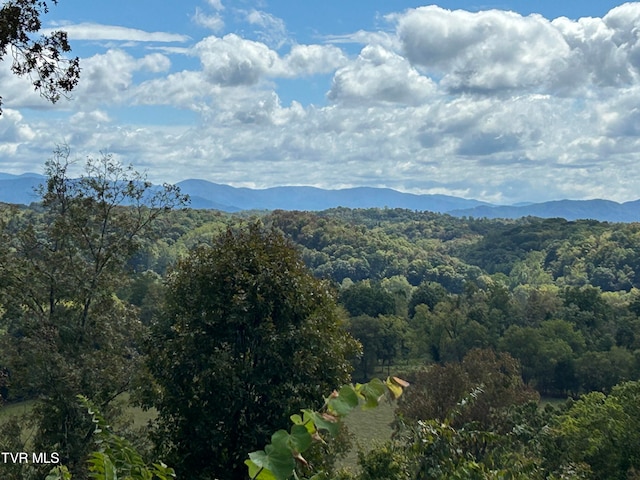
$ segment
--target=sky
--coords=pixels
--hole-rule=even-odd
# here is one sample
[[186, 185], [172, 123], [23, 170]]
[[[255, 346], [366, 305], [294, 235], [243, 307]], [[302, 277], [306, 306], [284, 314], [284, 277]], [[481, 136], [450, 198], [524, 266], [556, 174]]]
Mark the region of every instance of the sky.
[[44, 31], [65, 30], [82, 67], [80, 82], [69, 98], [52, 105], [35, 93], [28, 79], [11, 75], [11, 55], [0, 61], [0, 95], [3, 99], [3, 113], [0, 117], [0, 173], [40, 172], [57, 145], [68, 144], [78, 172], [86, 158], [107, 154], [146, 173], [151, 181], [175, 183], [192, 177], [240, 187], [263, 188], [286, 185], [305, 185], [334, 189], [360, 186], [385, 187], [412, 193], [446, 194], [503, 204], [568, 199], [604, 198], [621, 202], [640, 199], [640, 13], [640, 4], [600, 0], [535, 1], [442, 1], [437, 4], [399, 0], [365, 0], [309, 2], [286, 0], [188, 0], [165, 2], [146, 0], [60, 0], [43, 19]]

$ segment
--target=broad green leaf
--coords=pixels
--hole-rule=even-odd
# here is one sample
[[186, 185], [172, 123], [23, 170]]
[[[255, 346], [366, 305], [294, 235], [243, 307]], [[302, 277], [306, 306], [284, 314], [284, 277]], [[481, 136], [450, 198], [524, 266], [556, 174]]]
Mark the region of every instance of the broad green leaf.
[[[257, 465], [253, 460], [249, 459], [244, 462], [248, 467], [249, 473], [249, 478], [252, 480], [276, 480], [276, 477], [268, 470], [262, 467]], [[263, 452], [252, 452], [255, 453], [265, 453]]]
[[316, 429], [320, 430], [320, 429], [328, 431], [331, 435], [335, 435], [338, 433], [339, 427], [337, 420], [329, 417], [324, 417], [320, 414], [314, 411], [310, 410], [303, 410], [303, 412], [311, 418], [314, 424]]
[[[266, 471], [270, 472], [276, 480], [288, 480], [291, 476], [295, 467], [295, 462], [292, 451], [288, 444], [289, 435], [286, 431], [281, 430], [273, 434], [272, 439], [273, 443], [266, 446], [264, 451], [253, 452], [249, 454], [250, 459], [256, 466], [261, 467]], [[257, 479], [268, 478], [270, 477], [258, 476]]]
[[367, 383], [356, 386], [356, 389], [360, 395], [364, 398], [365, 402], [362, 408], [365, 410], [377, 407], [381, 398], [385, 394], [386, 390], [385, 384], [380, 379], [376, 378]]
[[291, 431], [290, 440], [290, 444], [295, 452], [301, 453], [307, 450], [311, 445], [313, 441], [312, 437], [305, 426], [299, 425], [293, 425]]
[[312, 416], [310, 416], [308, 412], [303, 412], [303, 424], [306, 428], [309, 433], [313, 435], [313, 434], [317, 432], [317, 428], [315, 424], [314, 420]]
[[289, 441], [289, 433], [285, 430], [281, 429], [272, 434], [271, 441], [271, 445], [277, 449], [286, 449], [290, 447], [288, 447]]
[[346, 415], [353, 409], [358, 406], [359, 402], [358, 396], [353, 386], [351, 385], [343, 385], [337, 395], [338, 396], [332, 396], [328, 402], [328, 407], [330, 411], [335, 413], [340, 416]]
[[277, 480], [288, 480], [291, 476], [295, 468], [295, 460], [289, 447], [283, 448], [279, 448], [273, 445], [266, 445], [265, 451], [269, 459], [270, 466], [269, 470], [273, 473]]

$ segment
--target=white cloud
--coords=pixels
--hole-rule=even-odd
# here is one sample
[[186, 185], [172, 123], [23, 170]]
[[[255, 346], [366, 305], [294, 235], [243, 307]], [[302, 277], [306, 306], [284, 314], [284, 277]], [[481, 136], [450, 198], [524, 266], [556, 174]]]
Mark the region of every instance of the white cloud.
[[75, 125], [98, 124], [103, 124], [110, 123], [111, 119], [107, 113], [101, 110], [95, 110], [87, 112], [83, 111], [75, 114], [70, 117], [70, 122]]
[[155, 73], [159, 73], [169, 71], [171, 64], [170, 59], [166, 56], [159, 53], [154, 53], [145, 56], [137, 62], [137, 66], [139, 70], [144, 70]]
[[[0, 87], [1, 85], [0, 95], [2, 98], [2, 109], [14, 108], [15, 109], [27, 107], [32, 108], [51, 108], [50, 104], [35, 91], [32, 84], [27, 76], [17, 77], [11, 70], [11, 62], [6, 59], [0, 62]], [[64, 105], [67, 101], [63, 98], [58, 103], [58, 105]]]
[[442, 77], [441, 84], [452, 91], [486, 91], [532, 87], [549, 83], [557, 70], [564, 70], [569, 48], [561, 34], [545, 19], [538, 15], [524, 17], [516, 13], [494, 10], [473, 13], [461, 10], [451, 11], [435, 6], [429, 6], [410, 10], [403, 14], [389, 17], [397, 22], [397, 33], [407, 58], [413, 63]]
[[0, 144], [4, 144], [8, 146], [10, 144], [14, 146], [19, 143], [32, 141], [36, 136], [36, 134], [30, 126], [25, 122], [21, 112], [14, 110], [5, 108], [0, 119]]
[[260, 28], [255, 32], [261, 41], [273, 48], [279, 48], [287, 41], [287, 30], [283, 20], [266, 12], [253, 9], [246, 13], [246, 21], [250, 24]]
[[160, 42], [164, 43], [185, 42], [189, 40], [189, 37], [185, 35], [165, 32], [147, 32], [142, 30], [119, 26], [111, 25], [104, 25], [96, 23], [81, 23], [77, 24], [66, 24], [54, 29], [46, 29], [42, 31], [45, 33], [59, 29], [63, 30], [67, 33], [69, 40], [83, 40], [98, 41], [109, 40], [133, 42]]
[[206, 102], [208, 98], [219, 95], [221, 88], [208, 82], [205, 76], [201, 72], [183, 71], [170, 74], [166, 77], [153, 79], [145, 81], [136, 87], [131, 96], [133, 103], [140, 105], [170, 105], [177, 108], [201, 111], [206, 107]]
[[192, 17], [194, 22], [199, 25], [215, 32], [219, 32], [223, 30], [225, 25], [224, 21], [222, 17], [219, 13], [212, 15], [208, 15], [201, 10], [200, 8], [196, 7], [195, 15]]
[[323, 37], [327, 43], [336, 44], [346, 44], [353, 43], [365, 45], [379, 45], [391, 50], [398, 51], [401, 49], [401, 45], [396, 35], [381, 31], [373, 32], [362, 30], [353, 33], [338, 35], [327, 35]]
[[623, 86], [637, 83], [640, 66], [640, 43], [637, 32], [640, 25], [640, 4], [625, 4], [612, 10], [603, 18], [584, 18], [574, 21], [564, 18], [559, 18], [553, 21], [553, 26], [561, 32], [571, 49], [570, 63], [566, 75], [578, 79], [574, 81], [597, 86]]
[[83, 108], [87, 105], [97, 105], [104, 102], [110, 105], [117, 105], [131, 101], [134, 89], [133, 76], [135, 72], [142, 71], [157, 73], [167, 72], [172, 62], [165, 56], [159, 53], [153, 53], [140, 58], [136, 58], [123, 50], [113, 49], [103, 54], [96, 55], [82, 60], [81, 81], [73, 93], [74, 98]]
[[410, 104], [420, 104], [434, 92], [435, 86], [431, 80], [422, 76], [411, 66], [407, 60], [377, 45], [364, 47], [356, 61], [338, 70], [334, 76], [332, 86], [328, 96], [331, 100], [349, 102], [374, 102], [379, 101]]
[[229, 34], [221, 38], [213, 36], [205, 38], [196, 45], [195, 49], [202, 63], [204, 73], [212, 83], [228, 86], [239, 85], [255, 85], [263, 75], [273, 68], [278, 60], [278, 54], [262, 43], [244, 39], [235, 34]]
[[346, 57], [339, 48], [329, 45], [294, 45], [286, 56], [282, 57], [276, 52], [263, 43], [245, 39], [235, 34], [229, 34], [222, 37], [210, 36], [199, 42], [195, 47], [195, 51], [202, 63], [203, 70], [209, 81], [215, 84], [224, 86], [255, 85], [265, 78], [292, 78], [311, 75], [329, 73], [346, 63]]
[[207, 0], [207, 3], [216, 10], [220, 11], [225, 9], [223, 8], [225, 8], [222, 3], [221, 0]]
[[282, 59], [281, 76], [289, 77], [308, 76], [318, 74], [330, 73], [347, 62], [347, 58], [339, 48], [329, 45], [294, 45], [286, 56]]
[[440, 79], [440, 85], [452, 92], [462, 91], [491, 93], [498, 90], [523, 90], [557, 92], [567, 95], [584, 95], [586, 89], [608, 86], [627, 86], [638, 82], [640, 71], [640, 40], [637, 34], [640, 24], [640, 3], [627, 3], [610, 11], [604, 18], [583, 18], [573, 20], [563, 17], [550, 21], [538, 15], [523, 16], [513, 12], [494, 10], [471, 12], [461, 10], [449, 11], [436, 6], [421, 7], [388, 17], [396, 26], [403, 53], [414, 64]]

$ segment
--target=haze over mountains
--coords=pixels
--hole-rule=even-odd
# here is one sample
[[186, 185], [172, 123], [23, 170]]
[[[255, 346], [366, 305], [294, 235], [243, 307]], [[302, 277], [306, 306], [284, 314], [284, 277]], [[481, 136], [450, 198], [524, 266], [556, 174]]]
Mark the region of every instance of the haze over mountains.
[[[238, 188], [196, 179], [191, 179], [177, 183], [182, 192], [190, 196], [192, 209], [215, 209], [228, 212], [247, 210], [300, 210], [317, 211], [341, 206], [351, 208], [400, 208], [482, 218], [517, 218], [525, 216], [535, 216], [545, 218], [561, 217], [568, 220], [587, 219], [616, 222], [640, 222], [640, 200], [622, 203], [605, 200], [565, 200], [507, 206], [495, 205], [484, 202], [444, 195], [419, 195], [400, 192], [385, 188], [362, 187], [336, 190], [329, 190], [312, 187], [297, 187], [291, 186], [260, 189]], [[0, 173], [0, 202], [27, 205], [39, 199], [33, 190], [45, 179], [42, 175], [31, 173], [19, 175]]]

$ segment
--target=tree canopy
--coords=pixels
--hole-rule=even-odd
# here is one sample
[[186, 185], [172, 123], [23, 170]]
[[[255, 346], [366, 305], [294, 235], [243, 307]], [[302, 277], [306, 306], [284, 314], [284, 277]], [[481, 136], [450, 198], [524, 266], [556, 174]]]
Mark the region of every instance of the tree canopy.
[[152, 328], [149, 368], [157, 382], [159, 394], [152, 403], [160, 412], [156, 436], [160, 451], [181, 477], [196, 479], [214, 478], [227, 479], [241, 478], [245, 473], [244, 460], [248, 452], [262, 446], [273, 431], [286, 426], [289, 414], [307, 406], [314, 406], [324, 393], [349, 380], [350, 366], [348, 358], [357, 352], [358, 344], [344, 331], [334, 296], [327, 283], [314, 278], [304, 265], [294, 247], [280, 233], [253, 224], [235, 230], [229, 229], [208, 245], [201, 245], [180, 261], [168, 276], [166, 303], [159, 320]]
[[[13, 56], [12, 72], [19, 76], [28, 75], [34, 87], [46, 99], [55, 103], [61, 96], [69, 93], [78, 83], [80, 72], [79, 59], [65, 57], [72, 50], [65, 31], [56, 31], [46, 34], [41, 34], [39, 38], [34, 37], [41, 30], [42, 24], [41, 17], [49, 11], [49, 5], [58, 3], [58, 0], [9, 0], [4, 2], [0, 11], [0, 61], [9, 53]], [[0, 95], [0, 116], [2, 112], [2, 99]]]
[[139, 343], [145, 331], [132, 306], [120, 300], [113, 292], [118, 286], [127, 282], [125, 266], [129, 256], [138, 248], [138, 238], [149, 234], [151, 225], [169, 208], [182, 205], [185, 200], [177, 188], [170, 186], [154, 190], [144, 177], [107, 156], [88, 160], [86, 174], [73, 180], [68, 174], [70, 151], [60, 147], [46, 165], [46, 181], [40, 192], [42, 200], [37, 209], [14, 213], [10, 220], [0, 225], [0, 280], [2, 289], [0, 318], [0, 366], [10, 371], [10, 390], [14, 398], [38, 398], [30, 416], [35, 428], [34, 447], [47, 451], [55, 449], [74, 472], [83, 465], [88, 446], [86, 440], [91, 425], [74, 397], [81, 393], [107, 411], [116, 397], [129, 389], [140, 368]]

